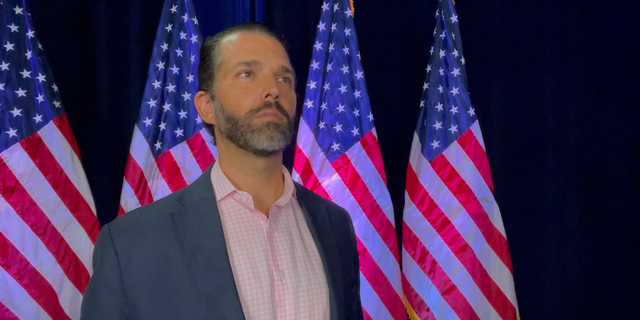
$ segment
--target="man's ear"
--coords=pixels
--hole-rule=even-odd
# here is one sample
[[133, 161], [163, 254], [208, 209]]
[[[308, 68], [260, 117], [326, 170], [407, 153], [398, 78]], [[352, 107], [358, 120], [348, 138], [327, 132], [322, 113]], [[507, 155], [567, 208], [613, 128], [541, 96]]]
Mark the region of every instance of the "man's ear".
[[210, 124], [216, 125], [214, 112], [213, 107], [213, 102], [210, 97], [209, 93], [204, 91], [198, 91], [194, 99], [194, 103], [199, 114], [203, 121]]

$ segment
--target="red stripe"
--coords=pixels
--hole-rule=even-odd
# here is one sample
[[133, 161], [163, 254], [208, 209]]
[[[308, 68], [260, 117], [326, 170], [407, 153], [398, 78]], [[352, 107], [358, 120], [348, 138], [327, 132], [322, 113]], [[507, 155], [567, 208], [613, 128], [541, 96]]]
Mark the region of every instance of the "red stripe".
[[298, 144], [296, 144], [293, 167], [300, 177], [302, 181], [304, 186], [308, 189], [329, 200], [333, 200], [331, 198], [322, 185], [314, 172], [310, 162], [306, 155], [300, 148]]
[[21, 184], [2, 158], [0, 158], [0, 194], [37, 236], [54, 257], [70, 281], [83, 294], [90, 277], [89, 272], [62, 236], [39, 206], [33, 200], [30, 195]]
[[419, 295], [408, 281], [403, 272], [402, 277], [402, 281], [403, 291], [408, 302], [411, 307], [416, 314], [420, 319], [437, 319], [429, 307], [425, 302]]
[[[57, 294], [51, 285], [29, 262], [1, 232], [0, 234], [0, 265], [16, 282], [22, 286], [25, 290], [42, 308], [52, 319], [70, 319], [63, 309], [57, 297]], [[0, 311], [1, 316], [3, 311]]]
[[203, 172], [206, 169], [215, 162], [213, 155], [202, 135], [200, 131], [190, 138], [186, 140], [186, 142], [198, 165]]
[[407, 315], [401, 296], [396, 292], [391, 283], [381, 269], [366, 247], [362, 244], [361, 240], [357, 236], [357, 244], [360, 261], [360, 270], [365, 278], [391, 315], [393, 319], [400, 319], [405, 320]]
[[124, 176], [125, 180], [133, 190], [136, 197], [141, 206], [148, 204], [154, 201], [153, 197], [146, 178], [141, 168], [131, 154], [129, 153], [125, 170], [125, 174]]
[[172, 192], [175, 192], [187, 186], [187, 182], [182, 174], [181, 170], [174, 157], [170, 150], [165, 152], [158, 156], [156, 160], [157, 165], [161, 174]]
[[375, 199], [348, 157], [346, 153], [332, 162], [332, 166], [339, 175], [374, 228], [388, 247], [399, 264], [399, 255], [395, 228], [390, 220], [386, 216], [376, 199]]
[[[450, 249], [467, 271], [480, 290], [502, 319], [516, 319], [516, 314], [514, 305], [509, 301], [505, 294], [496, 284], [480, 262], [474, 252], [449, 219], [437, 205], [424, 188], [412, 167], [410, 165], [407, 171], [407, 194], [412, 201]], [[438, 160], [438, 158], [445, 158], [441, 153], [434, 161]]]
[[123, 205], [119, 205], [118, 211], [117, 213], [117, 217], [118, 217], [122, 216], [125, 212], [123, 207], [121, 206]]
[[384, 167], [383, 160], [378, 142], [378, 141], [372, 130], [363, 137], [360, 141], [361, 145], [368, 157], [372, 162], [385, 184], [387, 186], [387, 181], [385, 172]]
[[431, 163], [434, 170], [447, 187], [460, 203], [477, 226], [489, 245], [499, 258], [510, 271], [512, 275], [513, 272], [510, 255], [506, 238], [500, 232], [493, 223], [477, 198], [467, 183], [458, 173], [445, 156], [437, 156]]
[[460, 319], [480, 319], [476, 312], [461, 292], [434, 258], [429, 251], [404, 221], [403, 224], [403, 246], [408, 254], [413, 259], [435, 286], [439, 293]]
[[57, 128], [70, 146], [78, 158], [81, 159], [77, 142], [69, 124], [67, 114], [65, 113], [53, 119], [52, 121]]
[[458, 138], [457, 142], [469, 157], [493, 194], [494, 188], [490, 166], [486, 153], [479, 142], [472, 130], [468, 130]]
[[362, 309], [363, 313], [363, 319], [366, 320], [373, 320], [372, 318], [363, 307]]
[[0, 301], [0, 319], [11, 320], [21, 320], [10, 310]]
[[68, 209], [84, 230], [93, 243], [95, 244], [100, 230], [100, 225], [96, 216], [87, 201], [74, 185], [42, 139], [39, 134], [34, 134], [21, 141], [20, 144], [25, 151], [48, 182], [56, 194]]

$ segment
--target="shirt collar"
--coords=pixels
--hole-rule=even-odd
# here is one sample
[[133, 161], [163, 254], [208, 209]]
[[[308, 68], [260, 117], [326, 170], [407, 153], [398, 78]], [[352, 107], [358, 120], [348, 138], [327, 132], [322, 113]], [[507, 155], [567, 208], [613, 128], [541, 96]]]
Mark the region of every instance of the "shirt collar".
[[[239, 192], [233, 185], [221, 169], [218, 162], [216, 161], [211, 170], [211, 179], [215, 194], [218, 202], [222, 200], [231, 194]], [[284, 191], [280, 198], [276, 201], [275, 205], [281, 206], [289, 202], [292, 197], [297, 198], [296, 189], [289, 171], [282, 165], [283, 178], [284, 180]]]

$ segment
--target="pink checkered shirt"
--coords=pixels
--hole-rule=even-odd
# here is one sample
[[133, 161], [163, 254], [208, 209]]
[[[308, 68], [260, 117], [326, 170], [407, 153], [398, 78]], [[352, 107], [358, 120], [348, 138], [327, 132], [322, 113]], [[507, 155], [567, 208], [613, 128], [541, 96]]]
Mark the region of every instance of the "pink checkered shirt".
[[211, 177], [216, 196], [231, 265], [246, 320], [298, 320], [302, 319], [315, 320], [329, 320], [329, 292], [322, 260], [298, 202], [293, 181], [288, 171], [283, 166], [283, 173], [285, 185], [283, 194], [270, 209], [269, 218], [255, 208], [251, 195], [234, 187], [216, 162], [211, 172]]

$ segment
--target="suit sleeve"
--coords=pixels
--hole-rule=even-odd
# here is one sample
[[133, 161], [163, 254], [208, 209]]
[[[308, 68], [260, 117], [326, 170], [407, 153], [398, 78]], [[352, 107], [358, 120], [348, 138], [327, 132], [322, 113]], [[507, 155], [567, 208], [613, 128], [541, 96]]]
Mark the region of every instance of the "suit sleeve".
[[349, 283], [348, 283], [346, 288], [351, 291], [346, 296], [352, 298], [352, 304], [347, 306], [347, 315], [346, 319], [363, 319], [363, 312], [361, 304], [360, 287], [360, 269], [359, 256], [357, 248], [357, 242], [353, 223], [347, 211], [345, 209], [344, 213], [347, 218], [348, 224], [347, 222], [349, 233], [349, 239], [351, 244], [350, 248], [352, 253], [349, 257], [350, 261], [350, 273], [352, 276], [348, 278]]
[[85, 292], [81, 307], [81, 320], [112, 320], [129, 319], [127, 311], [120, 265], [118, 254], [114, 245], [110, 226], [105, 224], [98, 238], [94, 249], [93, 258], [93, 265], [94, 271]]

